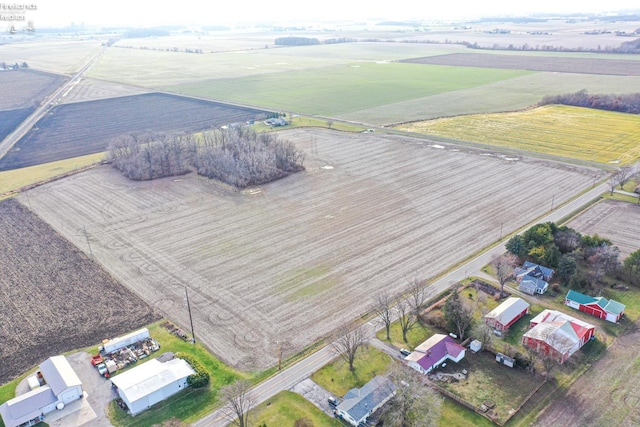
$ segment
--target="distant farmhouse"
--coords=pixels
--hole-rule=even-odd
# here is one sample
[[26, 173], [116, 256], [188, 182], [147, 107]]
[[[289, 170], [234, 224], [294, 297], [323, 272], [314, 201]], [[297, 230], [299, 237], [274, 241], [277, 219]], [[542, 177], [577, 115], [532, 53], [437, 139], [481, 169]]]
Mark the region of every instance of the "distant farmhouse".
[[117, 387], [118, 394], [127, 406], [131, 415], [134, 416], [188, 387], [187, 377], [196, 373], [184, 359], [175, 358], [163, 363], [155, 358], [111, 378], [113, 385]]
[[559, 363], [563, 363], [587, 342], [594, 337], [595, 327], [590, 324], [558, 311], [546, 309], [531, 320], [530, 325], [531, 329], [523, 335], [522, 341], [523, 345], [533, 350], [542, 355], [551, 357]]
[[553, 276], [554, 270], [537, 264], [526, 261], [521, 268], [517, 268], [514, 273], [519, 284], [519, 290], [531, 295], [538, 294], [544, 294], [548, 289], [548, 283]]
[[602, 297], [591, 297], [575, 291], [569, 290], [565, 299], [565, 305], [599, 318], [604, 319], [610, 322], [615, 323], [619, 322], [623, 315], [626, 307], [625, 305], [614, 300], [608, 300]]
[[448, 360], [450, 360], [457, 363], [465, 357], [465, 348], [460, 345], [447, 335], [441, 334], [435, 334], [415, 348], [413, 352], [404, 358], [407, 362], [408, 366], [423, 374], [427, 374], [437, 367]]
[[341, 402], [336, 408], [336, 412], [338, 417], [346, 421], [353, 426], [358, 426], [366, 422], [367, 418], [394, 396], [396, 391], [396, 386], [392, 381], [385, 377], [378, 375], [361, 388], [354, 388], [348, 391]]
[[79, 399], [84, 395], [81, 381], [63, 354], [48, 359], [41, 364], [37, 375], [28, 379], [31, 390], [6, 402], [0, 406], [0, 411], [5, 427], [19, 427], [31, 426], [43, 421], [45, 415], [56, 410], [61, 410], [68, 404]]
[[525, 315], [528, 314], [530, 305], [527, 302], [520, 298], [514, 297], [509, 297], [500, 305], [484, 316], [486, 324], [498, 331], [502, 332], [507, 330], [519, 319]]

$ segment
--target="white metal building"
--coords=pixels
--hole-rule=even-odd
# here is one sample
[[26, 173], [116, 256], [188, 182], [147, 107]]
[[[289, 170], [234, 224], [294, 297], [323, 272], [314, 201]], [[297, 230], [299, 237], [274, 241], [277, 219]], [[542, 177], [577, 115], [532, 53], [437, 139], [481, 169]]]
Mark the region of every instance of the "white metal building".
[[119, 396], [123, 399], [129, 409], [130, 413], [134, 416], [188, 387], [187, 382], [187, 377], [196, 373], [193, 369], [185, 360], [177, 358], [163, 363], [155, 359], [149, 361], [111, 378], [111, 382], [117, 387]]
[[45, 384], [6, 402], [0, 406], [0, 413], [6, 427], [15, 427], [23, 425], [34, 425], [43, 419], [44, 415], [58, 409], [62, 409], [65, 405], [78, 399], [83, 396], [82, 383], [65, 357], [60, 355], [49, 358], [40, 365], [40, 371]]

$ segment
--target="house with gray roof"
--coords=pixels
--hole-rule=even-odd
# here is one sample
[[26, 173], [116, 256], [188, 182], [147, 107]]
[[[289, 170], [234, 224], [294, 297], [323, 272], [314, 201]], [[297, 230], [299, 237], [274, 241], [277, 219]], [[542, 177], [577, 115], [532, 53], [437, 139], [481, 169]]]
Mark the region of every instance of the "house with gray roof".
[[357, 426], [361, 423], [366, 421], [372, 414], [394, 396], [396, 391], [396, 387], [394, 383], [386, 377], [380, 376], [376, 376], [361, 388], [353, 388], [346, 393], [342, 401], [336, 408], [337, 416], [352, 425]]
[[553, 277], [554, 271], [553, 269], [530, 262], [526, 261], [521, 268], [517, 268], [514, 273], [517, 281], [519, 284], [519, 290], [531, 295], [538, 294], [544, 294], [548, 288], [548, 282]]
[[83, 397], [82, 383], [64, 355], [52, 356], [41, 364], [38, 377], [42, 380], [35, 382], [41, 385], [0, 405], [0, 413], [6, 427], [31, 426], [41, 422], [46, 414], [62, 408], [67, 404]]

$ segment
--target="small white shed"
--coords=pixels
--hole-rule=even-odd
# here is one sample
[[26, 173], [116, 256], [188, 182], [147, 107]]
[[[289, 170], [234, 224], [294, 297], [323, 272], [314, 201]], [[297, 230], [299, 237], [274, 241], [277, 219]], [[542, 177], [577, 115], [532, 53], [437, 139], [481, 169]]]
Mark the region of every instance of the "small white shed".
[[482, 349], [482, 343], [478, 340], [473, 340], [470, 344], [469, 349], [474, 353], [476, 353]]

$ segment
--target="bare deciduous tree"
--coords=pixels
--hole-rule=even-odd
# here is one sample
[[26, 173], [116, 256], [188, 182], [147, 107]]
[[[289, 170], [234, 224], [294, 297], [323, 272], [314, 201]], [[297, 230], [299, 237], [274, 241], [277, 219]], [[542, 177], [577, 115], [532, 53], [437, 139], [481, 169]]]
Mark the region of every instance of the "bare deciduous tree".
[[481, 342], [482, 346], [482, 349], [491, 344], [493, 337], [493, 329], [484, 323], [480, 323], [473, 329], [472, 334], [473, 338]]
[[411, 303], [407, 299], [398, 298], [397, 300], [396, 309], [398, 313], [398, 321], [400, 325], [403, 337], [403, 342], [408, 342], [407, 334], [415, 325], [417, 321], [417, 317]]
[[409, 290], [409, 294], [410, 302], [416, 316], [419, 314], [421, 308], [427, 300], [427, 295], [426, 280], [418, 278], [417, 271], [414, 278], [410, 283]]
[[393, 301], [386, 290], [384, 290], [377, 294], [374, 302], [373, 311], [384, 324], [386, 333], [386, 339], [390, 341], [390, 329], [393, 318], [392, 315], [392, 309]]
[[514, 269], [517, 264], [517, 257], [510, 253], [505, 253], [493, 257], [491, 263], [496, 272], [496, 276], [500, 285], [501, 295], [504, 294], [504, 287], [507, 282], [513, 277], [513, 273]]
[[470, 328], [473, 322], [473, 312], [472, 308], [467, 306], [462, 300], [459, 295], [458, 290], [454, 288], [452, 293], [445, 303], [444, 308], [444, 316], [450, 329], [455, 331], [460, 340], [464, 340], [465, 335]]
[[390, 402], [388, 409], [383, 418], [385, 426], [402, 427], [423, 427], [436, 426], [440, 417], [442, 401], [442, 397], [434, 390], [427, 383], [423, 382], [424, 377], [414, 370], [403, 365], [396, 365], [392, 370], [390, 374], [390, 379], [397, 385], [396, 393]]
[[224, 412], [226, 417], [231, 423], [240, 427], [249, 427], [250, 411], [255, 406], [255, 400], [251, 394], [251, 383], [247, 380], [239, 380], [224, 387], [220, 391], [221, 395], [226, 404]]
[[608, 245], [603, 243], [595, 249], [594, 253], [588, 258], [588, 260], [592, 267], [592, 275], [597, 292], [600, 294], [602, 287], [600, 283], [600, 278], [605, 274], [614, 270], [620, 266], [619, 257], [619, 249], [615, 246]]
[[349, 369], [353, 372], [355, 358], [359, 349], [364, 343], [364, 337], [362, 329], [353, 325], [345, 325], [337, 331], [338, 338], [331, 344], [335, 352], [335, 353], [349, 364]]

